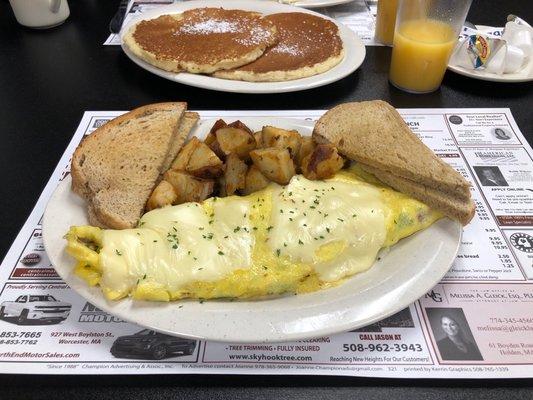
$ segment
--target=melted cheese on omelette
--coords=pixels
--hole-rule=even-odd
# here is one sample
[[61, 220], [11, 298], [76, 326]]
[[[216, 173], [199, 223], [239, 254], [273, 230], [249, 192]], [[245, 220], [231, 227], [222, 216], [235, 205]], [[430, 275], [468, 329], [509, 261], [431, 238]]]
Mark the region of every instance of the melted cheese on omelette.
[[[392, 245], [400, 239], [428, 226], [442, 216], [422, 203], [382, 185], [358, 169], [339, 172], [333, 179], [313, 182], [300, 175], [294, 176], [287, 186], [272, 185], [252, 195], [241, 197], [212, 198], [200, 203], [190, 203], [153, 210], [142, 217], [138, 228], [123, 230], [101, 230], [91, 227], [73, 227], [67, 236], [70, 253], [80, 260], [75, 272], [92, 284], [99, 284], [108, 299], [117, 299], [130, 295], [136, 299], [165, 301], [183, 298], [247, 298], [292, 292], [299, 293], [313, 291], [339, 284], [344, 278], [368, 269], [374, 262], [380, 249]], [[90, 251], [84, 243], [79, 243], [89, 228], [99, 250], [90, 263], [83, 255]]]

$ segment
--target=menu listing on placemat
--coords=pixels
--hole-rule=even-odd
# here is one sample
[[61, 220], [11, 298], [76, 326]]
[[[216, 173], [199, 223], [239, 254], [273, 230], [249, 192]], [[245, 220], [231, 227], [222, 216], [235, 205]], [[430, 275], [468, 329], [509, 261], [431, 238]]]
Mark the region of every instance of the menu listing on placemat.
[[[374, 41], [375, 19], [377, 11], [377, 0], [355, 0], [349, 3], [325, 8], [314, 9], [318, 12], [337, 20], [356, 32], [365, 45], [381, 45]], [[130, 0], [123, 24], [124, 26], [135, 17], [146, 11], [162, 6], [189, 0]], [[111, 34], [104, 43], [104, 45], [121, 45], [120, 37], [118, 34]]]
[[[434, 152], [464, 175], [471, 183], [477, 212], [472, 222], [465, 228], [459, 253], [447, 275], [428, 293], [413, 304], [394, 315], [364, 328], [321, 338], [285, 343], [243, 344], [197, 341], [167, 336], [124, 321], [97, 308], [72, 291], [56, 274], [44, 250], [41, 234], [41, 222], [46, 203], [59, 182], [68, 175], [71, 155], [82, 138], [122, 112], [86, 111], [73, 138], [33, 210], [2, 263], [0, 270], [0, 373], [60, 374], [164, 374], [187, 373], [335, 375], [410, 378], [507, 378], [533, 376], [533, 152], [521, 133], [509, 109], [404, 109], [399, 111], [409, 126]], [[324, 111], [201, 111], [200, 117], [234, 119], [256, 116], [269, 116], [317, 120]], [[463, 339], [458, 345], [453, 339], [458, 333]]]

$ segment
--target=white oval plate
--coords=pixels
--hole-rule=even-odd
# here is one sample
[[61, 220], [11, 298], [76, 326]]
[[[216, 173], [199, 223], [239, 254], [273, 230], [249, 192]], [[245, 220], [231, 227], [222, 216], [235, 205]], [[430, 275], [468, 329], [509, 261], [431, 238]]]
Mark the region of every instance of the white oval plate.
[[355, 0], [302, 0], [291, 3], [281, 1], [281, 3], [288, 4], [294, 6], [310, 9], [320, 8], [333, 6], [352, 2]]
[[[366, 54], [365, 46], [356, 34], [345, 26], [326, 16], [315, 12], [290, 5], [282, 4], [270, 1], [248, 0], [193, 0], [155, 8], [147, 11], [133, 19], [124, 26], [121, 33], [122, 49], [131, 60], [142, 68], [154, 74], [172, 81], [196, 87], [226, 92], [249, 93], [280, 93], [305, 90], [329, 84], [345, 77], [355, 71], [362, 63]], [[222, 79], [200, 74], [194, 74], [183, 72], [177, 73], [165, 71], [153, 66], [134, 55], [123, 43], [122, 36], [134, 24], [142, 20], [156, 18], [164, 14], [170, 14], [181, 13], [186, 10], [201, 7], [222, 7], [226, 9], [240, 9], [260, 12], [267, 15], [275, 13], [292, 12], [298, 12], [312, 14], [331, 21], [338, 26], [340, 36], [343, 42], [345, 53], [344, 59], [333, 68], [321, 74], [296, 80], [279, 82], [248, 82]]]
[[[65, 253], [65, 241], [63, 237], [71, 225], [87, 224], [86, 203], [70, 190], [70, 175], [61, 183], [53, 194], [45, 211], [43, 223], [43, 238], [47, 253], [57, 272], [71, 288], [94, 305], [125, 320], [168, 334], [198, 339], [231, 342], [268, 342], [297, 340], [328, 335], [365, 326], [398, 312], [422, 296], [438, 283], [451, 266], [459, 248], [462, 232], [461, 224], [447, 219], [442, 219], [427, 229], [403, 240], [382, 255], [381, 260], [366, 272], [354, 276], [338, 287], [299, 296], [292, 295], [265, 300], [247, 301], [179, 301], [167, 303], [136, 301], [128, 299], [112, 302], [106, 300], [98, 287], [90, 287], [73, 273], [75, 260]], [[268, 124], [288, 129], [296, 129], [310, 136], [314, 123], [309, 121], [281, 118], [239, 118], [255, 131]], [[201, 121], [193, 134], [203, 139], [212, 126], [214, 119]]]

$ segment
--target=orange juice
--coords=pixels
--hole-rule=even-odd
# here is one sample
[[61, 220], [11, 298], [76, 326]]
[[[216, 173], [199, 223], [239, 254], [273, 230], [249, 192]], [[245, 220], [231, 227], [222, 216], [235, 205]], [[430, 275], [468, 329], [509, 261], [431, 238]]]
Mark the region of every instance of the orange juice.
[[398, 0], [378, 0], [377, 12], [375, 34], [375, 39], [380, 42], [387, 45], [392, 45], [393, 41], [395, 26], [397, 8], [397, 4]]
[[396, 30], [393, 45], [393, 50], [389, 77], [392, 84], [402, 89], [414, 92], [429, 92], [437, 89], [440, 85], [447, 67], [449, 58], [457, 41], [457, 37], [452, 27], [444, 22], [431, 19], [419, 19], [404, 21]]

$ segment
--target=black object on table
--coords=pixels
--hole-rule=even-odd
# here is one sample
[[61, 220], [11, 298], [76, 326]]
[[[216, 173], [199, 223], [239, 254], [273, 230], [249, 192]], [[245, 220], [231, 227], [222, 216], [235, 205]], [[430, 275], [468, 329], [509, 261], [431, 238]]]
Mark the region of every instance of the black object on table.
[[[108, 25], [118, 7], [119, 1], [70, 0], [71, 16], [63, 25], [46, 31], [30, 30], [17, 24], [7, 1], [3, 0], [0, 4], [0, 165], [1, 176], [0, 215], [2, 237], [0, 244], [0, 259], [4, 256], [30, 212], [72, 136], [85, 110], [128, 110], [151, 102], [186, 100], [191, 110], [302, 109], [327, 109], [341, 102], [376, 99], [384, 99], [399, 108], [448, 107], [509, 107], [529, 143], [533, 143], [533, 83], [503, 84], [473, 80], [447, 71], [441, 90], [425, 95], [411, 95], [393, 88], [387, 80], [391, 49], [383, 47], [367, 47], [367, 56], [361, 68], [346, 78], [327, 86], [307, 91], [283, 94], [255, 95], [220, 93], [176, 84], [153, 75], [134, 65], [117, 46], [101, 46], [109, 34]], [[318, 399], [363, 398], [368, 399], [403, 398], [420, 399], [424, 398], [533, 399], [533, 380], [402, 380], [335, 377], [233, 376], [180, 375], [164, 376], [46, 376], [0, 375], [0, 398], [71, 398], [76, 399], [129, 398], [165, 399], [170, 398], [297, 398]], [[514, 0], [498, 1], [474, 0], [467, 20], [475, 23], [495, 26], [502, 25], [507, 15], [511, 13], [533, 22], [533, 6], [530, 0]]]

